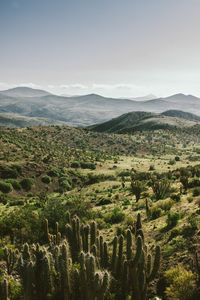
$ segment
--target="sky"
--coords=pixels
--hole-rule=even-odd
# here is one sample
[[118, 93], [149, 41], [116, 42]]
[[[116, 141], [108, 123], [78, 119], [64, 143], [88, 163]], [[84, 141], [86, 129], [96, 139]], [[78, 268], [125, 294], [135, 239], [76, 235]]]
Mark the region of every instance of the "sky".
[[0, 0], [0, 90], [18, 86], [26, 86], [45, 89], [53, 93], [71, 95], [94, 93], [112, 97], [135, 97], [153, 94], [159, 97], [179, 93], [192, 94], [200, 97], [200, 4], [200, 0]]

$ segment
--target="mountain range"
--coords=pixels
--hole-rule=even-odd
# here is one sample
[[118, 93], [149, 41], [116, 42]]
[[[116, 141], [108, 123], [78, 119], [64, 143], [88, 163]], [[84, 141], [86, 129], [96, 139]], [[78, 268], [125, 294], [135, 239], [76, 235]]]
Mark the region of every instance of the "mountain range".
[[[53, 124], [74, 126], [81, 127], [104, 122], [112, 119], [129, 112], [138, 111], [142, 111], [156, 113], [161, 113], [168, 110], [179, 110], [200, 116], [200, 98], [190, 95], [178, 94], [163, 98], [159, 98], [148, 100], [140, 100], [109, 98], [94, 94], [79, 96], [73, 96], [67, 97], [54, 95], [42, 90], [38, 90], [25, 87], [17, 87], [17, 88], [1, 91], [0, 94], [0, 125], [6, 126], [10, 126], [9, 121], [12, 118], [12, 126], [19, 126], [19, 125], [19, 121], [15, 123], [15, 118], [23, 120], [22, 125], [20, 126], [45, 125]], [[5, 119], [6, 117], [8, 121], [8, 125]], [[1, 121], [4, 117], [4, 122]]]

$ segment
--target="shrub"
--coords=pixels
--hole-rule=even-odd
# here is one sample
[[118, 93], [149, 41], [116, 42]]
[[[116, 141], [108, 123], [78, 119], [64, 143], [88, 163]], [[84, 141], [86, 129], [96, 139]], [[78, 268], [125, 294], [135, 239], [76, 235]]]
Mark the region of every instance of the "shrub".
[[21, 185], [17, 180], [13, 179], [7, 179], [6, 182], [11, 184], [14, 189], [17, 190], [21, 190], [22, 189]]
[[47, 175], [51, 177], [55, 177], [59, 176], [60, 172], [60, 170], [59, 169], [55, 167], [56, 168], [52, 168], [52, 169], [48, 171]]
[[34, 183], [34, 179], [32, 178], [23, 178], [20, 183], [23, 189], [27, 191], [29, 191]]
[[149, 170], [150, 171], [156, 170], [155, 169], [154, 165], [150, 165]]
[[180, 217], [180, 214], [177, 212], [169, 211], [167, 214], [167, 225], [169, 228], [174, 227], [176, 226]]
[[175, 160], [171, 159], [170, 158], [169, 165], [174, 165], [175, 164]]
[[200, 195], [200, 188], [195, 188], [193, 191], [193, 196], [195, 197]]
[[161, 200], [156, 203], [156, 206], [160, 208], [165, 211], [166, 211], [170, 210], [174, 203], [175, 202], [171, 199], [167, 199], [165, 200]]
[[144, 188], [143, 184], [142, 182], [138, 180], [134, 180], [133, 176], [131, 179], [131, 190], [133, 194], [134, 194], [136, 198], [136, 202], [138, 202], [140, 198], [142, 192]]
[[16, 169], [19, 174], [23, 173], [22, 172], [22, 166], [17, 164], [14, 164], [13, 163], [12, 168]]
[[190, 204], [192, 202], [194, 198], [192, 196], [188, 196], [187, 199]]
[[12, 178], [16, 179], [18, 176], [19, 175], [16, 169], [8, 168], [6, 168], [2, 170], [1, 173], [1, 177], [4, 179]]
[[95, 170], [96, 169], [96, 165], [94, 163], [88, 162], [81, 162], [80, 165], [82, 169], [88, 169]]
[[162, 199], [167, 196], [167, 195], [169, 192], [170, 188], [170, 184], [169, 180], [165, 178], [160, 180], [153, 178], [151, 184], [152, 189], [154, 193], [156, 200]]
[[155, 206], [151, 208], [150, 211], [150, 215], [151, 219], [156, 219], [160, 217], [162, 213], [162, 212], [161, 208], [160, 208], [156, 206]]
[[46, 184], [49, 184], [51, 181], [51, 177], [47, 175], [44, 175], [41, 179], [42, 182]]
[[80, 162], [76, 161], [73, 161], [71, 164], [71, 168], [80, 168]]
[[195, 279], [195, 275], [191, 271], [187, 271], [183, 266], [179, 265], [177, 267], [173, 267], [165, 272], [165, 276], [168, 286], [166, 289], [165, 293], [167, 297], [167, 299], [172, 299], [177, 300], [182, 299], [180, 300], [192, 299], [192, 296], [194, 292]]
[[0, 191], [4, 193], [8, 193], [12, 191], [12, 189], [13, 189], [11, 184], [3, 181], [0, 181]]
[[112, 210], [113, 211], [109, 213], [104, 216], [105, 221], [108, 223], [113, 224], [118, 223], [123, 221], [125, 217], [125, 215], [121, 210], [119, 207], [116, 207]]
[[171, 199], [177, 202], [179, 202], [181, 198], [181, 195], [179, 194], [172, 194], [171, 197]]

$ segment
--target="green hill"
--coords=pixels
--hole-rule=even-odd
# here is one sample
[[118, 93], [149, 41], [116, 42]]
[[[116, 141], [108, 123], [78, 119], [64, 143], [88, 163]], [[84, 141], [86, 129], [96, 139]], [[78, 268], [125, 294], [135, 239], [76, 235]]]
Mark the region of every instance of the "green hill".
[[95, 131], [99, 132], [116, 133], [130, 133], [134, 131], [141, 130], [145, 130], [168, 129], [177, 129], [190, 128], [200, 123], [200, 117], [193, 114], [180, 111], [173, 110], [169, 110], [161, 114], [145, 112], [139, 112], [141, 111], [127, 113], [120, 116], [111, 120], [97, 125], [89, 126], [89, 129]]

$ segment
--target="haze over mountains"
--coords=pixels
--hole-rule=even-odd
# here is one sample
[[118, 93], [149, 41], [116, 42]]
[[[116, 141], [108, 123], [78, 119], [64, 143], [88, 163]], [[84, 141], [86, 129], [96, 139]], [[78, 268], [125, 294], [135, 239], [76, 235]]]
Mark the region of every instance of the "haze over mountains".
[[[161, 113], [168, 110], [179, 110], [195, 114], [200, 116], [200, 98], [190, 95], [178, 94], [163, 98], [159, 98], [148, 100], [139, 99], [135, 100], [125, 99], [107, 98], [96, 94], [92, 94], [80, 96], [73, 96], [67, 97], [54, 95], [42, 90], [37, 90], [25, 87], [18, 87], [16, 88], [0, 92], [0, 125], [7, 126], [26, 126], [52, 124], [75, 126], [86, 126], [104, 122], [112, 119], [129, 112], [137, 111], [141, 111], [157, 113]], [[23, 121], [20, 124], [19, 120]]]

